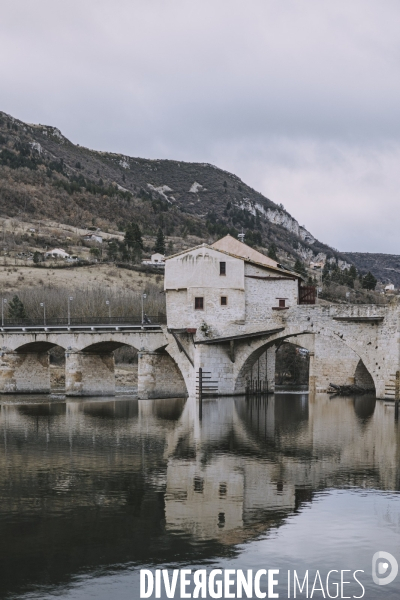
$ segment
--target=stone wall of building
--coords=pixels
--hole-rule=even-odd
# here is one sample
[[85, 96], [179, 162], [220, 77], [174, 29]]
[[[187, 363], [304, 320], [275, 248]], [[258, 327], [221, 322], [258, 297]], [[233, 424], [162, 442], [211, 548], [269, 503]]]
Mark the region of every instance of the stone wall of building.
[[[236, 328], [241, 330], [247, 326], [255, 326], [271, 318], [273, 308], [279, 307], [279, 298], [285, 298], [287, 307], [297, 305], [298, 283], [294, 277], [283, 277], [265, 267], [255, 265], [208, 248], [200, 248], [189, 253], [167, 260], [165, 283], [168, 324], [171, 329], [188, 328], [198, 328], [205, 323], [214, 336], [222, 336]], [[203, 310], [195, 309], [195, 297], [203, 298]], [[221, 261], [226, 262], [226, 275], [219, 275], [219, 266]], [[221, 305], [221, 297], [226, 297], [226, 305]]]
[[[275, 308], [279, 308], [279, 299], [285, 299], [285, 303], [286, 307], [292, 307], [297, 306], [298, 298], [298, 283], [297, 279], [291, 278], [275, 277], [267, 271], [252, 264], [247, 263], [245, 266], [245, 284], [246, 306], [246, 325], [264, 324], [275, 317]], [[286, 311], [276, 311], [278, 313]]]
[[[208, 247], [204, 245], [193, 249], [189, 251], [166, 260], [164, 290], [170, 290], [185, 289], [193, 287], [210, 288], [215, 288], [224, 287], [232, 289], [244, 289], [244, 260], [234, 257]], [[220, 273], [220, 261], [226, 262], [226, 274], [221, 276]]]

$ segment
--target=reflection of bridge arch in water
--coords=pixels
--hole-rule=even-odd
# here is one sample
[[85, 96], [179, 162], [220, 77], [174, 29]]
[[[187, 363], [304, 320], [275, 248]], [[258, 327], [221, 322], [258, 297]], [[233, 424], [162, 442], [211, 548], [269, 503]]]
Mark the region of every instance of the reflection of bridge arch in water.
[[[190, 428], [186, 429], [186, 446], [196, 447], [196, 452], [189, 462], [177, 456], [172, 445], [169, 449], [167, 488], [168, 492], [166, 513], [168, 528], [172, 530], [180, 529], [204, 539], [210, 538], [244, 540], [259, 523], [268, 523], [292, 512], [304, 501], [310, 501], [315, 490], [349, 485], [377, 489], [394, 489], [398, 486], [400, 434], [393, 421], [393, 413], [373, 397], [329, 399], [326, 395], [291, 395], [246, 400], [242, 398], [217, 402], [204, 402], [202, 419], [197, 438]], [[222, 485], [225, 495], [224, 528], [218, 520], [223, 508], [219, 490]], [[204, 513], [196, 500], [200, 498], [205, 502]], [[218, 452], [218, 439], [221, 446]]]
[[[191, 400], [111, 401], [69, 401], [65, 403], [0, 407], [0, 448], [0, 483], [3, 517], [8, 519], [11, 539], [0, 538], [7, 573], [19, 572], [19, 580], [28, 584], [70, 582], [81, 570], [98, 569], [105, 565], [145, 563], [165, 564], [173, 554], [176, 561], [214, 559], [236, 551], [236, 545], [279, 526], [318, 490], [351, 486], [389, 490], [398, 490], [400, 433], [390, 410], [378, 401], [372, 416], [368, 398], [330, 400], [323, 394], [317, 398], [293, 395], [250, 401], [241, 398], [204, 401], [202, 422], [198, 419], [196, 403]], [[31, 547], [41, 559], [39, 565], [29, 560]], [[60, 557], [58, 568], [54, 567], [54, 553]], [[7, 585], [7, 574], [0, 585]]]

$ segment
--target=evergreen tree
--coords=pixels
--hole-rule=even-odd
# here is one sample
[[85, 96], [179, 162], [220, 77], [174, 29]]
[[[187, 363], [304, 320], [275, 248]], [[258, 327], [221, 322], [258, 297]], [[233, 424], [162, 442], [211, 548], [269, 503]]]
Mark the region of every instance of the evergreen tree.
[[142, 233], [137, 223], [132, 222], [127, 228], [125, 233], [124, 242], [127, 248], [131, 249], [135, 251], [143, 251], [143, 246]]
[[325, 262], [322, 273], [322, 280], [323, 282], [327, 282], [330, 281], [330, 266], [328, 262]]
[[133, 260], [135, 262], [140, 260], [142, 255], [143, 247], [142, 233], [137, 223], [131, 222], [133, 223], [129, 224], [126, 230], [123, 245], [123, 249], [122, 253], [124, 262], [125, 261]]
[[275, 244], [273, 243], [270, 244], [268, 251], [268, 257], [276, 261], [278, 260], [277, 253], [277, 249]]
[[352, 265], [349, 270], [349, 275], [353, 281], [357, 278], [357, 271], [355, 266], [353, 265]]
[[300, 274], [305, 276], [306, 274], [306, 270], [304, 264], [298, 259], [297, 258], [294, 267], [294, 271]]
[[9, 303], [8, 306], [8, 315], [10, 319], [22, 319], [27, 317], [25, 310], [24, 305], [18, 296], [19, 295], [15, 295]]
[[362, 282], [362, 286], [364, 289], [371, 290], [375, 290], [376, 285], [377, 283], [377, 279], [372, 275], [370, 271], [363, 278]]
[[118, 256], [118, 250], [119, 252], [118, 244], [116, 240], [111, 240], [108, 245], [107, 251], [109, 260], [116, 260]]
[[165, 240], [163, 232], [160, 226], [157, 233], [157, 236], [154, 248], [154, 252], [156, 252], [164, 255], [165, 253]]

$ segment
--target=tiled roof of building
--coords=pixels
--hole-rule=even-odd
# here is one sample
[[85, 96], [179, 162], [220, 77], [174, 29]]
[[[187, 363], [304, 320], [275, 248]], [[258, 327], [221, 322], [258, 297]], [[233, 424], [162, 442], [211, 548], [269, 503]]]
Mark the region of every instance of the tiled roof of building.
[[278, 262], [268, 257], [228, 234], [224, 237], [212, 244], [211, 247], [217, 250], [221, 250], [233, 255], [244, 258], [250, 261], [276, 269], [281, 267]]
[[173, 255], [165, 257], [166, 262], [167, 261], [178, 256], [186, 254], [200, 248], [209, 248], [236, 258], [240, 258], [247, 262], [253, 263], [262, 267], [268, 268], [274, 271], [278, 271], [282, 275], [294, 277], [301, 280], [302, 276], [297, 273], [287, 269], [272, 259], [257, 251], [236, 239], [228, 234], [228, 235], [211, 245], [205, 243], [186, 250], [184, 250]]

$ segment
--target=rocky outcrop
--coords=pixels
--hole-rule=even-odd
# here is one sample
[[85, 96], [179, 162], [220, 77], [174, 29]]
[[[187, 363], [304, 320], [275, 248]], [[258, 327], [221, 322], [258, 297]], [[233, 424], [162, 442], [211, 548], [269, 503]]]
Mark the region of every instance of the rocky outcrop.
[[281, 226], [309, 244], [313, 244], [315, 242], [315, 238], [303, 227], [299, 225], [298, 221], [289, 215], [286, 211], [279, 209], [265, 208], [263, 205], [248, 198], [244, 198], [238, 205], [240, 209], [248, 211], [256, 217], [257, 212], [266, 218], [270, 222]]

